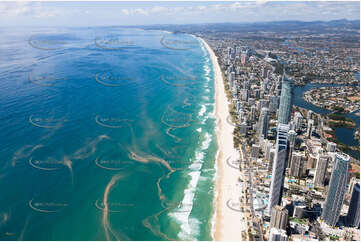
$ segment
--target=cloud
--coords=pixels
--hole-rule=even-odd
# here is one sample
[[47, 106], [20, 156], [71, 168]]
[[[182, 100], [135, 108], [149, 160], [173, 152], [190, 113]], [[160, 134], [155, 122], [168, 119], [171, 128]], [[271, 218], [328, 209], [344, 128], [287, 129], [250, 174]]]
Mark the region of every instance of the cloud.
[[31, 16], [37, 18], [44, 18], [53, 17], [58, 15], [59, 11], [54, 8], [48, 8], [43, 7], [41, 2], [15, 1], [17, 2], [0, 2], [0, 15], [3, 16], [8, 17], [12, 17]]

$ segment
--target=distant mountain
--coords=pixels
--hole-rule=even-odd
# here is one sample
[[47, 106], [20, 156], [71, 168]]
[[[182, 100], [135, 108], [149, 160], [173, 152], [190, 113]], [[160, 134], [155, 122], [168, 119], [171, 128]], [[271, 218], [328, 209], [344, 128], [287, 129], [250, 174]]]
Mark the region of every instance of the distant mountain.
[[267, 22], [245, 23], [219, 23], [197, 24], [175, 25], [155, 25], [139, 26], [145, 29], [158, 29], [181, 32], [257, 32], [261, 31], [276, 32], [303, 31], [317, 32], [319, 33], [337, 31], [336, 29], [350, 30], [351, 31], [360, 30], [360, 20], [355, 20], [339, 19], [341, 20], [323, 21], [313, 21], [309, 22], [303, 21], [281, 21]]

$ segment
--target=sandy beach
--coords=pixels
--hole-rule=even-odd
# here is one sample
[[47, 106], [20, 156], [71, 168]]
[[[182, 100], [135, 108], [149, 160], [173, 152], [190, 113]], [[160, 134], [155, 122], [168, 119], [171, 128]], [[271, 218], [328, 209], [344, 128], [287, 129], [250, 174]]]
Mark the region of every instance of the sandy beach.
[[214, 240], [241, 240], [241, 232], [244, 227], [242, 220], [242, 212], [233, 210], [229, 207], [239, 209], [239, 198], [241, 194], [240, 182], [238, 180], [240, 174], [239, 170], [227, 164], [227, 161], [233, 161], [239, 158], [239, 152], [233, 148], [233, 132], [234, 126], [227, 122], [227, 118], [229, 115], [229, 104], [224, 87], [224, 85], [221, 70], [216, 57], [213, 51], [206, 42], [202, 40], [210, 54], [213, 64], [214, 69], [215, 87], [216, 112], [217, 122], [217, 131], [218, 153], [216, 162], [217, 164], [217, 174], [215, 187], [216, 189], [215, 196], [215, 204], [216, 212], [214, 233], [213, 236]]

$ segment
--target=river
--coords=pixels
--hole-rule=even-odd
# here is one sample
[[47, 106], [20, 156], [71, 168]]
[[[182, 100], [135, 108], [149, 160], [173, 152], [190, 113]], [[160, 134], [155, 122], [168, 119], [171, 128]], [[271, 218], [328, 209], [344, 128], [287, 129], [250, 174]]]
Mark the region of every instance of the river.
[[[304, 86], [296, 86], [294, 89], [293, 104], [302, 108], [304, 108], [320, 114], [327, 114], [332, 112], [326, 109], [318, 107], [308, 102], [303, 99], [303, 94], [307, 91], [316, 88], [324, 87], [328, 87], [345, 86], [344, 84], [317, 84], [309, 83]], [[360, 117], [356, 113], [360, 111], [358, 110], [352, 113], [345, 114], [341, 114], [353, 120], [356, 124], [355, 128], [344, 128], [346, 127], [335, 128], [336, 138], [341, 142], [347, 145], [351, 146], [355, 146], [359, 145], [357, 141], [354, 136], [357, 127], [361, 126], [360, 125]], [[348, 153], [355, 158], [360, 159], [360, 155], [357, 151], [349, 150]], [[359, 80], [359, 73], [355, 74]]]

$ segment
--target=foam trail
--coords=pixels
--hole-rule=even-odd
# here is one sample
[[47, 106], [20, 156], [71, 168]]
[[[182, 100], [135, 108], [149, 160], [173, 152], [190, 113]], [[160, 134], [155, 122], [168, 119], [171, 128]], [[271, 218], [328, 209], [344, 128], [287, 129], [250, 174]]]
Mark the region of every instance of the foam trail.
[[[109, 217], [109, 207], [107, 202], [108, 200], [109, 194], [112, 188], [116, 183], [119, 179], [125, 177], [118, 174], [112, 177], [110, 181], [107, 185], [104, 192], [103, 201], [104, 205], [102, 221], [106, 237], [106, 238], [109, 242], [111, 239], [110, 235], [112, 235], [114, 236], [116, 240], [120, 241], [121, 240], [117, 234], [113, 230], [110, 225], [108, 215]], [[125, 240], [130, 240], [128, 239], [127, 239]]]
[[64, 165], [68, 168], [71, 175], [72, 184], [74, 184], [74, 178], [72, 166], [72, 161], [66, 157], [64, 157]]
[[15, 167], [16, 164], [19, 159], [28, 157], [31, 154], [36, 150], [44, 146], [45, 145], [39, 144], [35, 146], [29, 151], [27, 153], [26, 150], [33, 146], [31, 145], [26, 145], [21, 148], [17, 151], [15, 153], [12, 160], [11, 165], [13, 167]]
[[24, 235], [27, 228], [30, 220], [30, 216], [28, 216], [25, 222], [24, 228], [22, 230], [17, 240], [19, 241], [23, 241]]
[[171, 137], [175, 139], [176, 142], [180, 142], [183, 140], [181, 138], [177, 137], [177, 136], [170, 133], [171, 130], [175, 130], [176, 128], [169, 127], [166, 131], [166, 134]]
[[96, 138], [96, 139], [92, 141], [87, 145], [85, 147], [81, 148], [75, 152], [72, 158], [77, 159], [84, 159], [90, 156], [95, 153], [97, 144], [101, 141], [105, 139], [110, 139], [110, 137], [106, 135], [101, 135]]

